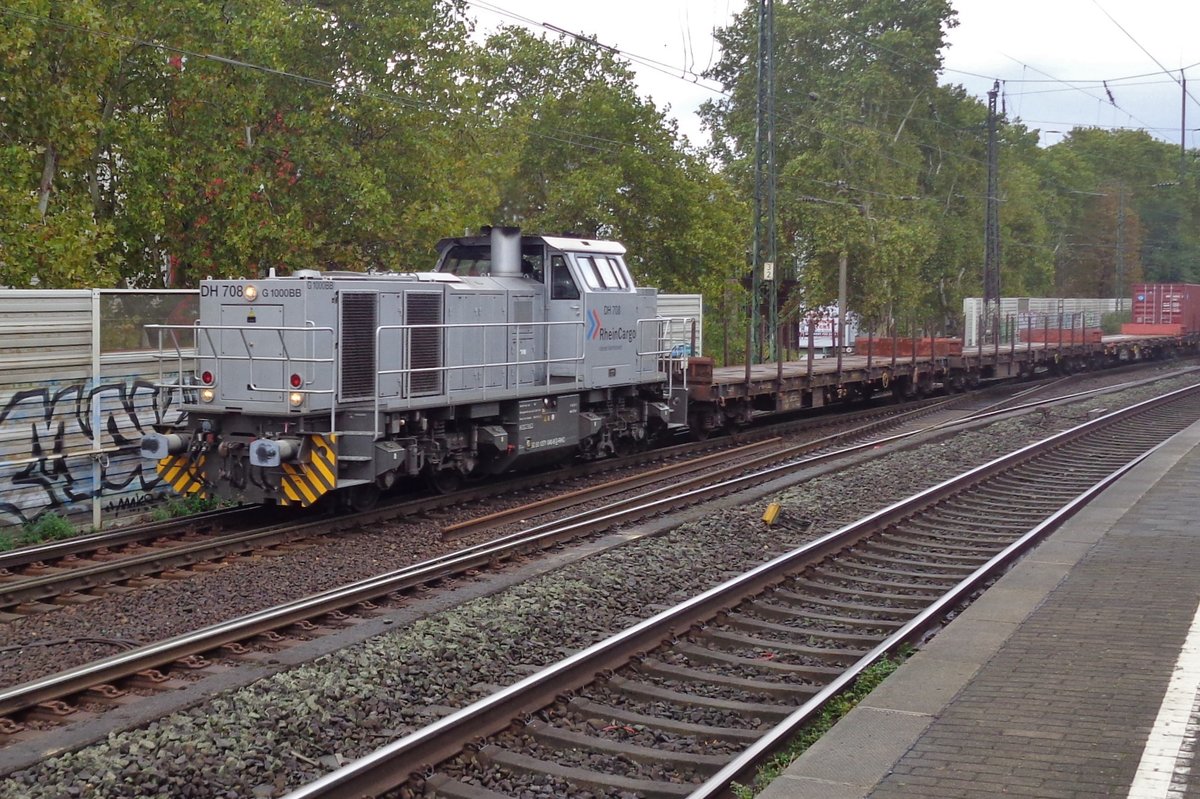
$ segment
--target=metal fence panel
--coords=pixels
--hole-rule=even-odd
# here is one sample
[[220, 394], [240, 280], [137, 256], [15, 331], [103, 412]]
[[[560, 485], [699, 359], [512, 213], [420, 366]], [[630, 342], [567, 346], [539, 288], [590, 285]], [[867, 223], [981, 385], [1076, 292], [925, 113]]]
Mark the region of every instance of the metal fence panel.
[[28, 523], [49, 510], [69, 517], [78, 527], [98, 526], [125, 512], [135, 511], [166, 495], [152, 465], [143, 461], [137, 449], [141, 436], [153, 423], [178, 418], [178, 407], [161, 410], [153, 383], [159, 370], [141, 332], [141, 324], [177, 320], [195, 300], [196, 292], [5, 290], [0, 292], [0, 526]]

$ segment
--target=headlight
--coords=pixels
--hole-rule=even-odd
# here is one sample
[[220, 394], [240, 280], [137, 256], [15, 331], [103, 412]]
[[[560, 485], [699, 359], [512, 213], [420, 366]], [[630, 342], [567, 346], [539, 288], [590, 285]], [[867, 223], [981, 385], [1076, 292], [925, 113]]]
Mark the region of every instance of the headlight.
[[211, 388], [204, 388], [200, 390], [200, 397], [203, 402], [210, 403], [214, 401], [215, 397], [215, 391]]
[[256, 300], [259, 294], [258, 289], [253, 285], [247, 285], [244, 290], [244, 294], [243, 295], [246, 300], [252, 302]]
[[294, 392], [289, 395], [289, 400], [290, 404], [294, 407], [298, 407], [303, 403], [304, 397], [303, 393]]

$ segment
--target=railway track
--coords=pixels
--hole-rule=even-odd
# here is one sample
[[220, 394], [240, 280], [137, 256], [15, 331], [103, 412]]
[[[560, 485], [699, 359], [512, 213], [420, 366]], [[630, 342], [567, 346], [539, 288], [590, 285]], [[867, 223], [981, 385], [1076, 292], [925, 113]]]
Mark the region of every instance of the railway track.
[[[665, 488], [580, 513], [560, 521], [528, 528], [517, 533], [428, 560], [405, 568], [150, 645], [137, 648], [39, 680], [0, 691], [0, 735], [19, 735], [25, 720], [32, 718], [40, 724], [71, 721], [81, 703], [110, 702], [122, 698], [130, 684], [159, 686], [168, 679], [159, 669], [169, 665], [192, 669], [206, 667], [214, 657], [245, 654], [248, 647], [285, 645], [288, 635], [306, 637], [357, 622], [376, 609], [375, 603], [403, 603], [406, 591], [489, 566], [623, 523], [760, 483], [776, 474], [795, 469], [810, 445], [826, 446], [838, 435], [769, 455], [775, 465], [755, 470], [743, 463], [717, 470], [705, 463], [668, 467], [702, 474], [692, 478], [700, 485], [687, 491], [682, 479], [672, 479]], [[879, 438], [836, 452], [828, 452], [817, 459], [842, 455], [877, 445]], [[743, 454], [779, 446], [775, 440], [744, 446]]]
[[[188, 579], [192, 569], [202, 571], [218, 568], [233, 557], [282, 551], [307, 544], [337, 531], [481, 502], [607, 471], [636, 468], [644, 464], [666, 462], [659, 470], [612, 483], [613, 490], [627, 490], [653, 477], [662, 480], [704, 468], [706, 463], [769, 448], [779, 441], [771, 435], [778, 430], [795, 432], [796, 423], [763, 428], [736, 438], [690, 443], [559, 470], [551, 475], [526, 475], [445, 495], [391, 502], [380, 508], [334, 517], [327, 515], [262, 524], [272, 516], [266, 509], [245, 507], [216, 510], [191, 517], [73, 538], [0, 554], [0, 622], [90, 601], [112, 586], [144, 587], [162, 579]], [[853, 414], [850, 418], [831, 418], [805, 422], [804, 429], [851, 425], [853, 435], [864, 435], [883, 426], [919, 419], [955, 401], [940, 399], [926, 402], [915, 408], [878, 408]], [[569, 506], [574, 500], [569, 493], [543, 510]], [[461, 537], [474, 530], [464, 529], [452, 537]], [[713, 453], [696, 459], [694, 453]]]
[[758, 763], [774, 752], [870, 664], [927, 634], [1022, 554], [1170, 436], [1194, 422], [1200, 412], [1200, 384], [1094, 420], [976, 468], [783, 555], [550, 666], [289, 794], [288, 799], [374, 796], [402, 787], [407, 794], [489, 799], [534, 791], [566, 796], [616, 795], [717, 797], [727, 795], [732, 782], [749, 782]]
[[[845, 440], [861, 439], [883, 428], [916, 431], [927, 428], [921, 421], [933, 417], [948, 424], [973, 412], [981, 394], [932, 399], [900, 408], [889, 406], [765, 426], [714, 442], [695, 442], [556, 471], [553, 475], [527, 475], [446, 495], [391, 502], [380, 508], [358, 513], [288, 522], [274, 521], [264, 508], [250, 507], [220, 509], [188, 517], [77, 537], [0, 553], [0, 623], [89, 601], [111, 588], [146, 587], [162, 579], [187, 579], [193, 570], [204, 571], [223, 566], [232, 558], [256, 554], [278, 554], [340, 530], [429, 513], [547, 487], [547, 482], [558, 482], [682, 458], [716, 449], [715, 460], [724, 452], [735, 458], [739, 442], [762, 442], [774, 436], [819, 431], [826, 428], [848, 428], [781, 456], [827, 448]], [[599, 490], [588, 489], [498, 513], [494, 517], [448, 526], [443, 533], [448, 538], [459, 538], [535, 512], [543, 514], [619, 491], [630, 490], [647, 481], [631, 478], [626, 482], [618, 480]], [[1018, 392], [1017, 397], [1059, 385], [1061, 380], [1045, 380]], [[673, 464], [657, 470], [665, 481], [690, 470]], [[1015, 397], [1006, 397], [991, 405], [1011, 403]]]
[[[740, 454], [753, 456], [741, 461], [705, 468], [707, 461], [697, 464], [701, 469], [669, 465], [646, 475], [609, 482], [442, 527], [443, 538], [453, 539], [596, 501], [655, 482], [662, 486], [609, 503], [597, 511], [587, 510], [543, 526], [547, 529], [565, 523], [587, 524], [593, 519], [628, 522], [656, 509], [658, 500], [678, 508], [683, 500], [699, 501], [746, 487], [748, 483], [799, 467], [815, 465], [827, 459], [841, 458], [878, 446], [968, 422], [983, 421], [1010, 413], [1094, 396], [1139, 385], [1146, 381], [1138, 381], [1039, 399], [1033, 398], [1061, 386], [1067, 377], [1021, 391], [997, 401], [981, 403], [944, 402], [898, 417], [880, 420], [795, 445], [770, 448], [763, 442], [764, 453], [754, 455], [748, 448], [710, 456], [713, 461], [728, 460]], [[875, 434], [884, 429], [894, 430], [882, 438]], [[525, 533], [542, 528], [526, 528]]]

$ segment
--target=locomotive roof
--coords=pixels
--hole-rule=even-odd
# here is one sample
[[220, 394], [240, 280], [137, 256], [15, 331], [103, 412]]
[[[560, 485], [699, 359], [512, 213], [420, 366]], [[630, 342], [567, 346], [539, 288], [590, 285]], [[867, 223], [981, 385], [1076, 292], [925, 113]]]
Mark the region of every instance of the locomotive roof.
[[[613, 241], [577, 238], [564, 236], [522, 235], [521, 245], [544, 243], [555, 249], [573, 252], [594, 252], [608, 254], [623, 255], [627, 249], [618, 242]], [[446, 238], [437, 242], [437, 252], [443, 253], [452, 246], [463, 245], [486, 246], [492, 241], [488, 235], [478, 235], [476, 236]]]

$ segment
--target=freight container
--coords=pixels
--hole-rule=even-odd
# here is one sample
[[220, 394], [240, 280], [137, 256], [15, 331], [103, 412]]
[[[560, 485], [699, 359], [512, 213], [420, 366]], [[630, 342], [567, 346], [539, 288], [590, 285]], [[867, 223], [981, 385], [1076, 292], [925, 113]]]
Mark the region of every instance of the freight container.
[[1166, 284], [1134, 284], [1131, 324], [1136, 325], [1180, 325], [1185, 333], [1200, 332], [1200, 285], [1188, 284], [1164, 283]]

